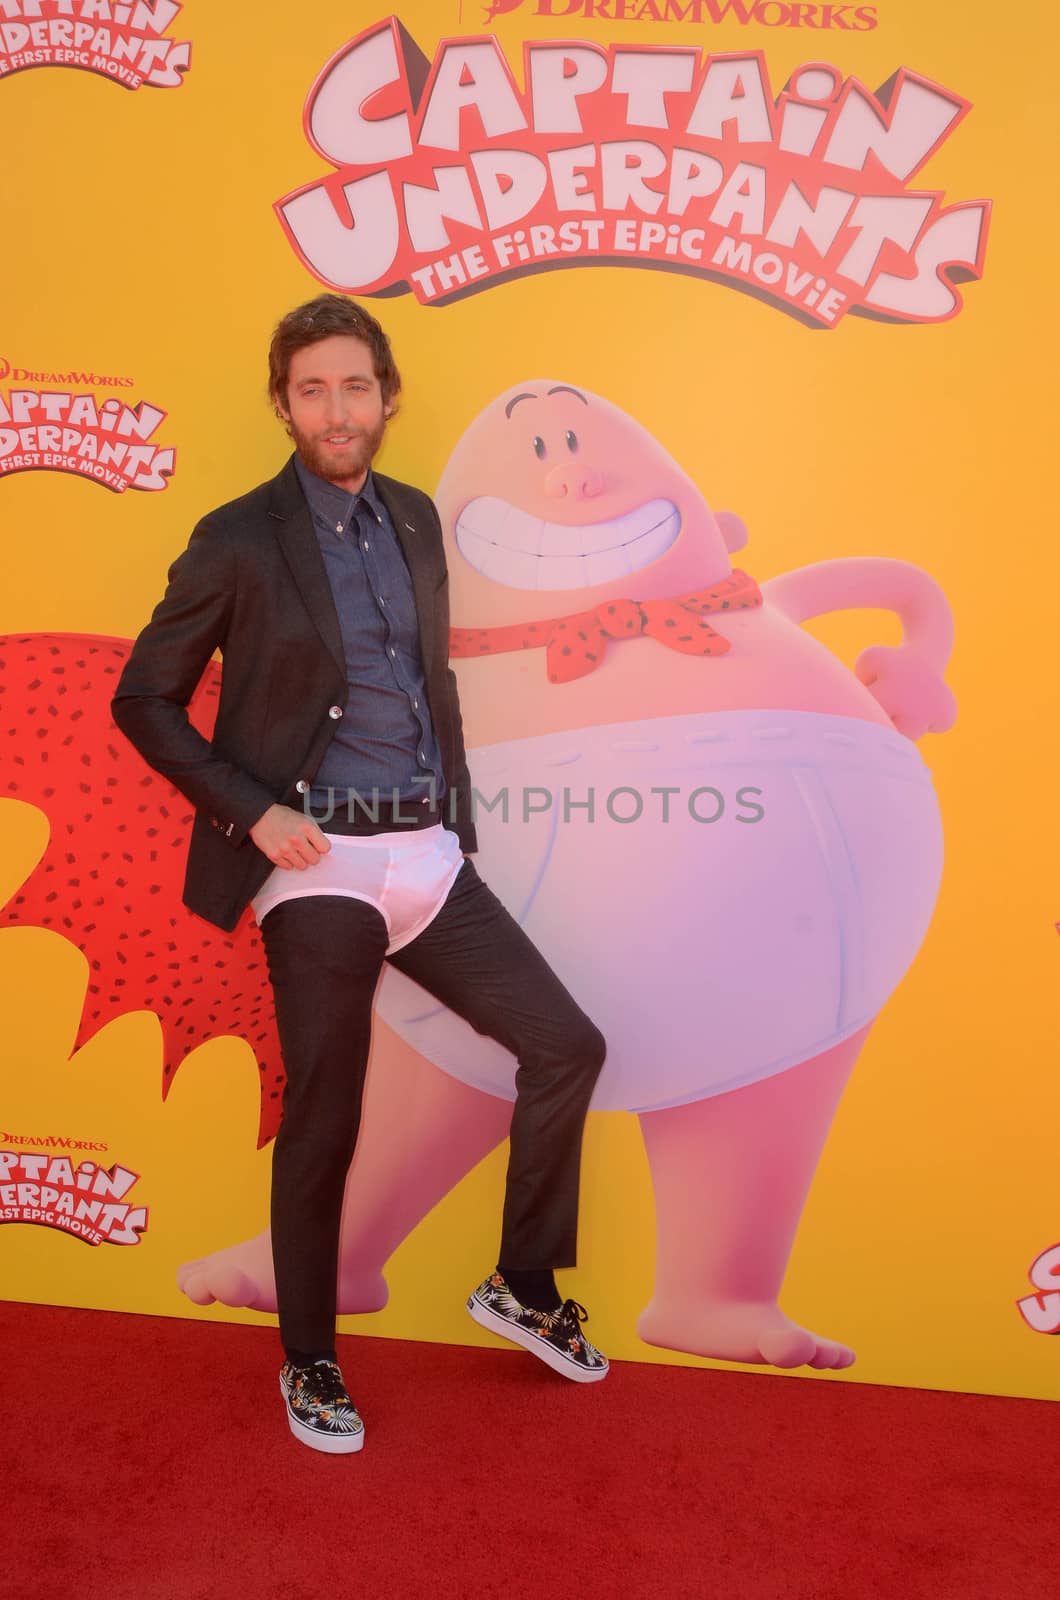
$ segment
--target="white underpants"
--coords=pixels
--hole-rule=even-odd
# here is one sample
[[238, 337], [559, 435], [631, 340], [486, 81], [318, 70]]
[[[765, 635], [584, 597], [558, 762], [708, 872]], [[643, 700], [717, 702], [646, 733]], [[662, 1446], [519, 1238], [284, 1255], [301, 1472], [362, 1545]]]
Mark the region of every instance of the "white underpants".
[[286, 900], [318, 896], [345, 897], [366, 902], [379, 910], [389, 934], [388, 956], [414, 940], [438, 914], [464, 861], [457, 835], [440, 823], [427, 828], [362, 836], [327, 835], [332, 849], [303, 871], [275, 867], [251, 903], [259, 926], [267, 913]]
[[[915, 745], [888, 726], [834, 715], [770, 710], [697, 713], [544, 735], [468, 752], [474, 784], [488, 799], [508, 788], [511, 818], [477, 807], [481, 872], [607, 1039], [608, 1055], [593, 1101], [595, 1108], [655, 1109], [691, 1102], [761, 1080], [819, 1054], [863, 1028], [879, 1011], [912, 962], [931, 919], [943, 864], [941, 825], [931, 777]], [[379, 1015], [421, 1053], [457, 1079], [497, 1096], [514, 1097], [513, 1057], [436, 1002], [408, 977], [389, 968], [377, 999]], [[690, 817], [687, 796], [700, 785], [715, 785], [727, 803], [716, 824]], [[628, 785], [645, 801], [642, 820], [624, 825], [607, 814], [605, 797]], [[741, 822], [736, 794], [750, 785], [765, 813], [758, 823]], [[564, 810], [564, 785], [579, 799], [593, 786], [597, 811]], [[550, 807], [523, 820], [521, 797], [529, 787], [535, 802], [552, 795]], [[669, 822], [661, 821], [658, 785], [676, 786]], [[709, 792], [698, 801], [700, 815], [710, 819], [714, 803]], [[616, 803], [628, 814], [633, 802], [628, 791]]]

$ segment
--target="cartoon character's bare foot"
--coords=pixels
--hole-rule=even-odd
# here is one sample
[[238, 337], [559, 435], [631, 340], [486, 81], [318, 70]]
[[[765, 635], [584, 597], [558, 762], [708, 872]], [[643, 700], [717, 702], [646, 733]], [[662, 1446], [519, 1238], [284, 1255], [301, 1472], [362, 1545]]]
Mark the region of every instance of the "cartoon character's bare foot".
[[217, 1301], [227, 1305], [271, 1312], [276, 1312], [276, 1296], [270, 1232], [266, 1230], [254, 1238], [181, 1265], [177, 1273], [177, 1287], [194, 1303], [204, 1305]]
[[[270, 1231], [266, 1230], [254, 1238], [182, 1265], [177, 1272], [177, 1287], [193, 1302], [204, 1305], [217, 1301], [223, 1304], [275, 1313], [277, 1306]], [[381, 1310], [388, 1302], [388, 1286], [378, 1270], [368, 1270], [351, 1261], [340, 1261], [338, 1280], [338, 1314], [352, 1314]]]
[[373, 1312], [381, 1310], [387, 1305], [389, 1297], [388, 1285], [380, 1272], [351, 1260], [343, 1260], [340, 1255], [337, 1286], [337, 1314], [341, 1315]]
[[698, 1300], [678, 1303], [650, 1302], [638, 1321], [638, 1334], [648, 1344], [722, 1360], [787, 1368], [806, 1365], [818, 1369], [839, 1369], [852, 1366], [856, 1354], [844, 1345], [820, 1337], [790, 1321], [773, 1302], [762, 1303]]

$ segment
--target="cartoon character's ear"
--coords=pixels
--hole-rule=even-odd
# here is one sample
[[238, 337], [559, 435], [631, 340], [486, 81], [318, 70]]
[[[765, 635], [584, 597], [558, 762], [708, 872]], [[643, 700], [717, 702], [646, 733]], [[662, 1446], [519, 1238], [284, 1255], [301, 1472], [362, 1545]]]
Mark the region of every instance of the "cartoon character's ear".
[[715, 519], [722, 534], [727, 551], [731, 554], [741, 549], [747, 544], [749, 535], [746, 525], [740, 517], [734, 513], [726, 511], [717, 511], [715, 515]]

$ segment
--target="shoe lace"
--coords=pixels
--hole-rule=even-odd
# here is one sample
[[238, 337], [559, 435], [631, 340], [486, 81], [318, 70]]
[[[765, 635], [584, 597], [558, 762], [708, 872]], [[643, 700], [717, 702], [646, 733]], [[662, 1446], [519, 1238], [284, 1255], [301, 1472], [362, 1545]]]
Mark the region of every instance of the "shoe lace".
[[567, 1299], [563, 1303], [557, 1315], [557, 1321], [567, 1326], [575, 1333], [580, 1333], [580, 1324], [588, 1321], [588, 1314], [584, 1306], [572, 1299]]
[[332, 1362], [318, 1362], [305, 1369], [306, 1376], [302, 1389], [302, 1396], [311, 1402], [325, 1405], [346, 1402], [348, 1398], [342, 1376], [338, 1365]]

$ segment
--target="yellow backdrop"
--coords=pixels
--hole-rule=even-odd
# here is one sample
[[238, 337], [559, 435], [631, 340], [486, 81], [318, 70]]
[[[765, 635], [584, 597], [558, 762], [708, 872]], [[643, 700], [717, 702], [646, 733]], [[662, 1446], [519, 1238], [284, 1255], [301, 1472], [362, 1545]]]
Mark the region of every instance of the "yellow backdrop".
[[[494, 31], [518, 73], [523, 41], [548, 38], [763, 51], [776, 92], [802, 62], [826, 60], [874, 90], [904, 66], [968, 99], [973, 109], [930, 160], [918, 183], [958, 200], [995, 202], [982, 279], [962, 286], [964, 309], [948, 322], [912, 327], [853, 317], [819, 332], [724, 284], [627, 265], [523, 277], [437, 308], [408, 295], [375, 302], [406, 376], [402, 413], [385, 443], [383, 470], [433, 491], [455, 442], [481, 409], [515, 379], [554, 372], [606, 397], [651, 428], [713, 505], [738, 509], [752, 532], [748, 568], [761, 578], [828, 557], [881, 554], [923, 565], [954, 608], [957, 642], [947, 676], [960, 706], [954, 730], [922, 741], [945, 819], [946, 867], [937, 911], [913, 968], [881, 1015], [847, 1091], [816, 1178], [787, 1276], [785, 1307], [859, 1346], [854, 1380], [1060, 1398], [1060, 1342], [1033, 1331], [1018, 1309], [1032, 1261], [1060, 1240], [1055, 1172], [1058, 1089], [1055, 1000], [1060, 974], [1054, 594], [1060, 573], [1043, 487], [1054, 449], [1052, 269], [1058, 240], [1052, 200], [1055, 9], [1035, 0], [1009, 15], [983, 0], [948, 8], [881, 0], [869, 29], [618, 19], [527, 1], [484, 23], [482, 5], [403, 0], [399, 19], [430, 59], [442, 37]], [[386, 13], [340, 3], [227, 5], [187, 0], [167, 34], [192, 46], [183, 82], [132, 89], [67, 64], [0, 74], [0, 110], [8, 152], [0, 395], [37, 374], [93, 373], [132, 380], [98, 393], [165, 412], [150, 443], [176, 452], [167, 488], [118, 494], [82, 476], [51, 470], [0, 475], [6, 553], [0, 629], [135, 636], [198, 516], [278, 470], [287, 444], [265, 401], [264, 351], [276, 316], [319, 288], [284, 238], [273, 203], [329, 170], [302, 133], [303, 102], [318, 72], [345, 40]], [[24, 1222], [0, 1227], [3, 1294], [16, 1299], [259, 1323], [261, 1313], [191, 1305], [174, 1286], [178, 1264], [266, 1225], [269, 1151], [256, 1151], [258, 1076], [246, 1044], [221, 1038], [195, 1051], [163, 1104], [159, 1023], [143, 1010], [121, 1016], [71, 1056], [88, 976], [85, 959], [59, 931], [11, 926], [0, 933], [4, 1029], [0, 1083], [0, 1148], [45, 1150], [47, 1135], [97, 1143], [140, 1179], [130, 1198], [150, 1211], [137, 1247], [92, 1246]], [[587, 1135], [578, 1295], [594, 1308], [593, 1336], [616, 1357], [697, 1363], [638, 1341], [634, 1321], [651, 1293], [654, 1207], [635, 1119], [616, 1112], [592, 1115]], [[504, 1160], [495, 1153], [449, 1195], [391, 1258], [387, 1309], [341, 1324], [352, 1332], [484, 1343], [461, 1300], [492, 1261]], [[35, 805], [0, 801], [0, 892], [13, 897], [45, 848], [48, 823]], [[843, 660], [894, 632], [893, 618], [847, 614], [812, 627]], [[8, 21], [35, 8], [0, 5]]]

